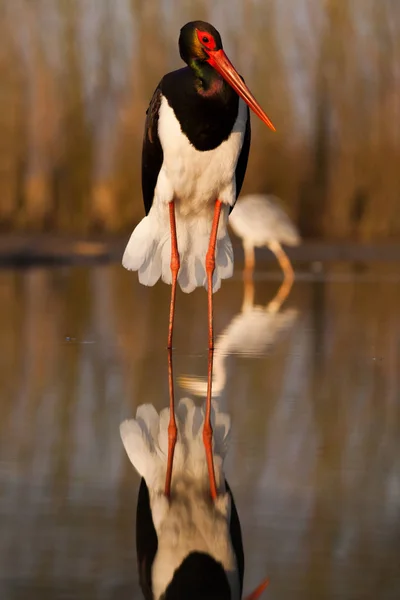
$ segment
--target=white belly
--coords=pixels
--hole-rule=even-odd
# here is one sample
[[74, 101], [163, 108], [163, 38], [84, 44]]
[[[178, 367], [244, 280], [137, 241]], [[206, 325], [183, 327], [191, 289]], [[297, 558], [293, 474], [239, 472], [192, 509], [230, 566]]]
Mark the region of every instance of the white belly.
[[195, 214], [213, 207], [217, 199], [228, 205], [233, 205], [236, 198], [235, 170], [243, 142], [247, 117], [247, 111], [245, 103], [240, 99], [238, 115], [231, 134], [222, 144], [213, 150], [205, 151], [197, 151], [183, 132], [173, 110], [169, 105], [167, 99], [163, 96], [160, 108], [158, 131], [164, 155], [162, 167], [156, 185], [154, 202], [164, 204], [174, 200], [178, 211], [183, 215]]
[[235, 171], [244, 140], [247, 118], [247, 106], [240, 99], [238, 115], [230, 136], [215, 149], [203, 152], [196, 150], [182, 130], [174, 112], [163, 96], [160, 107], [158, 132], [163, 151], [163, 163], [157, 180], [153, 203], [148, 215], [137, 226], [129, 241], [122, 261], [126, 268], [139, 271], [139, 281], [146, 285], [154, 285], [161, 276], [166, 283], [171, 284], [171, 251], [168, 203], [174, 200], [175, 206], [176, 228], [180, 266], [178, 281], [182, 291], [191, 292], [195, 287], [208, 285], [205, 267], [205, 261], [210, 239], [215, 203], [217, 199], [224, 203], [217, 232], [216, 263], [213, 279], [213, 292], [218, 291], [222, 280], [231, 277], [233, 272], [233, 251], [227, 230], [228, 207], [234, 204], [236, 197]]

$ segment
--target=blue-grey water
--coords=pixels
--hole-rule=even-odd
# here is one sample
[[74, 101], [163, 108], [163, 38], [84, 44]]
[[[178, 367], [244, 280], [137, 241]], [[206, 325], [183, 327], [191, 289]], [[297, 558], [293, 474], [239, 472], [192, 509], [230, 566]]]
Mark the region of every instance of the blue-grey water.
[[[400, 593], [400, 281], [398, 263], [369, 265], [333, 264], [321, 270], [298, 264], [298, 277], [287, 299], [275, 313], [269, 304], [278, 288], [281, 276], [271, 263], [257, 265], [253, 303], [242, 313], [243, 285], [239, 270], [214, 297], [217, 346], [214, 388], [221, 404], [232, 416], [232, 441], [226, 467], [241, 518], [246, 558], [245, 590], [249, 591], [267, 574], [272, 582], [263, 597], [278, 599], [398, 600]], [[134, 415], [138, 404], [151, 401], [160, 410], [168, 401], [166, 338], [170, 287], [160, 283], [151, 289], [138, 285], [136, 274], [125, 272], [119, 264], [90, 267], [37, 268], [0, 271], [0, 598], [6, 600], [95, 600], [140, 598], [135, 559], [135, 516], [138, 479], [128, 460], [119, 438], [119, 422]], [[176, 396], [201, 392], [207, 364], [206, 291], [198, 290], [189, 296], [178, 292], [174, 360], [175, 376], [190, 392], [176, 385]]]

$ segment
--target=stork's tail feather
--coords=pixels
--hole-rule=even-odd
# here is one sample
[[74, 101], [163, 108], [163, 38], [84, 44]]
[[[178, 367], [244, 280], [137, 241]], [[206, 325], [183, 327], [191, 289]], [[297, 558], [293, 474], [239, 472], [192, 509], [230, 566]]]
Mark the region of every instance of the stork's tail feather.
[[139, 280], [143, 285], [152, 286], [158, 281], [162, 273], [162, 252], [164, 247], [169, 239], [166, 234], [163, 239], [158, 233], [157, 228], [149, 215], [142, 219], [132, 233], [125, 250], [122, 260], [123, 265], [127, 270], [139, 271]]
[[[145, 404], [138, 407], [135, 419], [124, 421], [120, 427], [121, 437], [126, 451], [130, 460], [137, 471], [146, 481], [149, 488], [163, 488], [167, 461], [168, 439], [169, 409], [164, 409], [158, 414], [152, 404]], [[205, 406], [197, 407], [191, 399], [185, 398], [180, 400], [175, 412], [178, 432], [178, 436], [175, 451], [173, 469], [173, 478], [179, 474], [191, 477], [208, 486], [208, 475], [202, 433], [202, 429], [204, 422]], [[211, 418], [213, 430], [213, 452], [217, 481], [223, 480], [223, 462], [228, 448], [230, 429], [230, 419], [229, 415], [220, 411], [217, 403], [213, 403]]]
[[[169, 224], [168, 219], [161, 219], [159, 214], [152, 211], [137, 225], [130, 238], [123, 255], [122, 264], [126, 269], [138, 271], [139, 280], [143, 285], [152, 286], [161, 278], [166, 284], [171, 284], [171, 248]], [[180, 257], [180, 268], [178, 278], [178, 282], [182, 290], [188, 293], [201, 286], [207, 287], [207, 278], [205, 268], [205, 259], [208, 248], [211, 229], [211, 221], [208, 217], [200, 215], [195, 218], [182, 220], [178, 212], [176, 219], [178, 250]], [[221, 284], [221, 280], [231, 277], [233, 273], [233, 252], [231, 242], [226, 227], [226, 218], [223, 214], [216, 250], [215, 270], [213, 276], [213, 292], [217, 291]]]

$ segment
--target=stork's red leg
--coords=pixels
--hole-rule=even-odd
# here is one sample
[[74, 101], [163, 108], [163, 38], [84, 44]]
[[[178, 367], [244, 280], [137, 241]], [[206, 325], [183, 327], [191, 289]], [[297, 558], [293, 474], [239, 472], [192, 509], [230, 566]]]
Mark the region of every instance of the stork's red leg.
[[205, 448], [209, 476], [211, 496], [214, 500], [217, 496], [217, 491], [213, 458], [212, 439], [213, 432], [211, 424], [211, 408], [212, 386], [213, 354], [214, 341], [213, 336], [213, 311], [212, 288], [212, 279], [215, 266], [215, 255], [218, 227], [222, 204], [218, 199], [215, 205], [213, 222], [208, 251], [206, 257], [206, 269], [208, 284], [208, 317], [209, 339], [208, 376], [206, 411], [203, 432], [203, 441]]
[[217, 200], [215, 205], [214, 214], [210, 238], [209, 247], [206, 256], [206, 269], [208, 285], [208, 317], [209, 339], [209, 347], [211, 350], [214, 346], [213, 331], [213, 312], [212, 289], [212, 279], [215, 267], [215, 259], [216, 243], [219, 221], [222, 205], [221, 201]]
[[169, 204], [170, 227], [171, 235], [171, 262], [172, 284], [169, 322], [168, 341], [168, 366], [170, 409], [170, 417], [168, 429], [168, 453], [167, 468], [165, 486], [165, 496], [170, 497], [171, 482], [174, 453], [177, 436], [177, 430], [175, 417], [174, 404], [173, 370], [172, 361], [172, 339], [175, 309], [175, 304], [177, 280], [180, 264], [177, 242], [175, 216], [174, 201]]
[[175, 212], [174, 202], [172, 200], [169, 204], [170, 229], [171, 237], [171, 261], [170, 265], [172, 276], [171, 301], [170, 304], [169, 327], [168, 336], [168, 348], [171, 349], [172, 345], [173, 330], [175, 311], [175, 304], [177, 280], [180, 264], [180, 260], [178, 250], [176, 231]]

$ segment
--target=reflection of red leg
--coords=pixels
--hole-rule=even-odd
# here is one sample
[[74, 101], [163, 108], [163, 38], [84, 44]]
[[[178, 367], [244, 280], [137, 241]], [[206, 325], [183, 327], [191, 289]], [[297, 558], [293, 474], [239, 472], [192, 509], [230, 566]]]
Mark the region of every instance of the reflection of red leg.
[[213, 312], [212, 289], [212, 278], [215, 267], [215, 255], [218, 227], [222, 204], [218, 199], [215, 206], [213, 222], [208, 251], [206, 257], [206, 269], [208, 284], [208, 310], [209, 346], [208, 377], [206, 411], [203, 432], [203, 441], [205, 448], [209, 476], [211, 497], [215, 499], [217, 495], [213, 457], [212, 441], [211, 410], [212, 384], [213, 352], [214, 343], [213, 334]]
[[172, 349], [168, 349], [168, 376], [169, 380], [170, 414], [170, 419], [168, 429], [168, 457], [166, 478], [165, 485], [165, 494], [168, 498], [170, 495], [172, 472], [175, 446], [177, 438], [177, 429], [174, 410], [174, 396], [173, 377], [172, 354]]
[[178, 274], [180, 266], [180, 260], [178, 251], [176, 231], [175, 213], [174, 202], [169, 203], [170, 228], [171, 236], [171, 262], [170, 264], [172, 276], [172, 283], [170, 309], [168, 338], [168, 348], [172, 348], [172, 340], [175, 310], [176, 287]]
[[213, 430], [211, 424], [211, 407], [212, 385], [212, 378], [213, 356], [214, 350], [209, 348], [208, 367], [208, 376], [207, 393], [206, 410], [203, 431], [203, 441], [205, 448], [210, 485], [210, 492], [213, 500], [217, 499], [217, 491], [213, 458], [213, 450], [212, 446]]
[[169, 207], [171, 238], [171, 260], [172, 284], [169, 323], [168, 340], [168, 366], [170, 409], [170, 419], [168, 429], [168, 457], [166, 478], [165, 485], [165, 494], [168, 498], [170, 494], [172, 473], [174, 453], [177, 436], [177, 430], [175, 418], [174, 405], [173, 371], [172, 360], [172, 339], [175, 309], [176, 287], [178, 274], [180, 266], [180, 262], [177, 244], [174, 202], [170, 202]]

